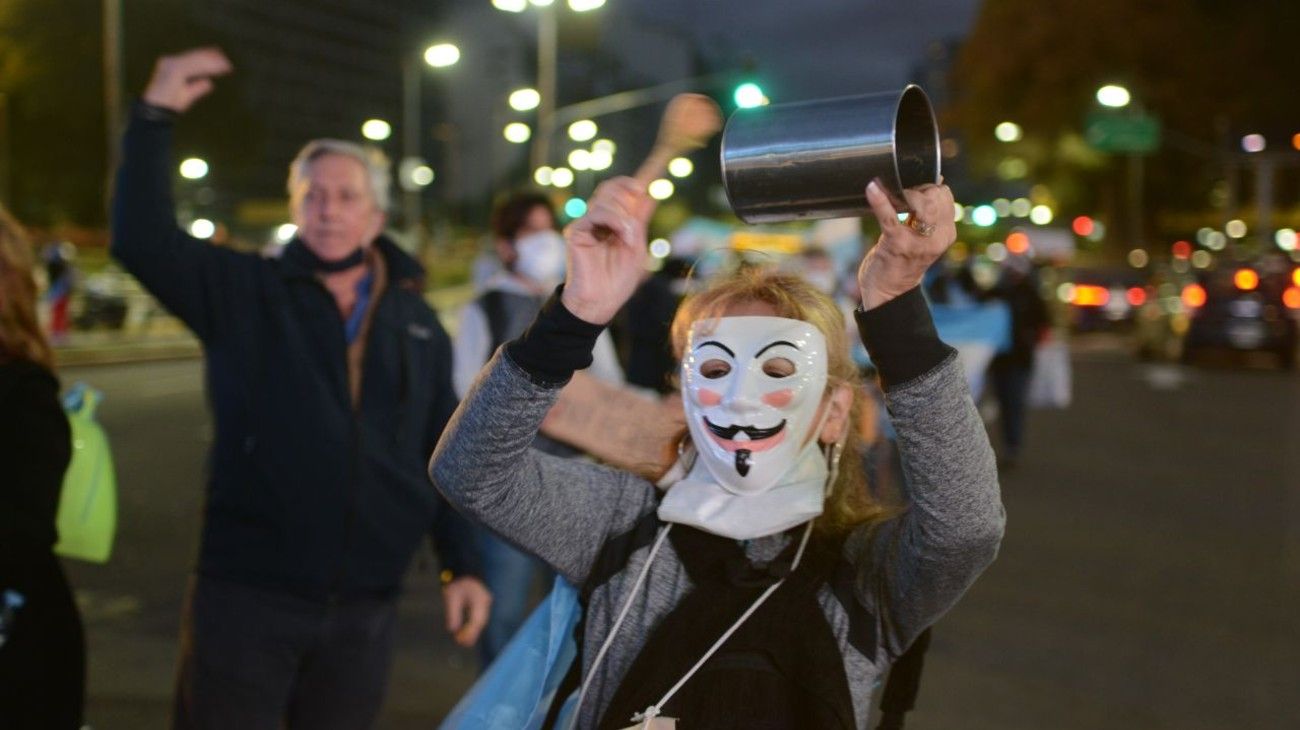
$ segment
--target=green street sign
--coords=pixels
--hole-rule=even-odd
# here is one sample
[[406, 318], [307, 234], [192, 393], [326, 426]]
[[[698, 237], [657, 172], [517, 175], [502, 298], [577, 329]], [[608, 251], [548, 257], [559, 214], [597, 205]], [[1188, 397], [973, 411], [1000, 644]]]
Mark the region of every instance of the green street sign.
[[1153, 152], [1160, 146], [1160, 122], [1154, 117], [1143, 114], [1121, 114], [1094, 112], [1088, 116], [1085, 135], [1089, 144], [1098, 151], [1110, 153], [1128, 153], [1145, 154]]

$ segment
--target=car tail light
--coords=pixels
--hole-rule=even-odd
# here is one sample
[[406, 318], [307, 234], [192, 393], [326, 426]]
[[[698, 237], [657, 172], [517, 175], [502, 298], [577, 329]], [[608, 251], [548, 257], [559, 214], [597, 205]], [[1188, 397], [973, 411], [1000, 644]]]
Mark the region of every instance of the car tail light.
[[1235, 272], [1233, 279], [1235, 287], [1243, 291], [1252, 291], [1258, 287], [1259, 281], [1259, 276], [1253, 269], [1243, 268]]
[[1300, 286], [1292, 286], [1285, 290], [1282, 297], [1284, 305], [1289, 309], [1296, 310], [1300, 310]]
[[1107, 305], [1110, 299], [1110, 292], [1104, 287], [1093, 285], [1076, 285], [1073, 292], [1072, 299], [1072, 304], [1082, 307], [1101, 307]]
[[1134, 307], [1141, 307], [1145, 302], [1147, 298], [1147, 292], [1141, 287], [1131, 287], [1126, 294], [1126, 298], [1129, 304]]
[[1204, 288], [1197, 284], [1191, 284], [1183, 288], [1181, 298], [1183, 303], [1187, 308], [1194, 309], [1202, 307], [1206, 302], [1206, 292]]
[[1292, 280], [1294, 284], [1298, 287], [1300, 287], [1300, 267], [1293, 270], [1292, 276]]

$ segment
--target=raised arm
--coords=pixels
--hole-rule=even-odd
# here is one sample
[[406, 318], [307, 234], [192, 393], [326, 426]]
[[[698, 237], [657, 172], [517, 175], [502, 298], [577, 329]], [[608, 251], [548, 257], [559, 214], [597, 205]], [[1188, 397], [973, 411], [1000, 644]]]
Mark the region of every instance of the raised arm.
[[894, 657], [903, 652], [919, 633], [950, 609], [995, 557], [1005, 524], [993, 452], [971, 398], [955, 351], [940, 341], [919, 287], [924, 270], [955, 240], [951, 194], [945, 186], [930, 186], [907, 194], [920, 222], [902, 225], [886, 197], [873, 187], [867, 194], [882, 228], [882, 237], [867, 257], [859, 273], [865, 310], [856, 314], [861, 336], [883, 378], [887, 406], [897, 432], [908, 496], [907, 510], [899, 517], [873, 529], [862, 528], [851, 536], [845, 548], [858, 568], [857, 598], [881, 619], [888, 652]]
[[635, 288], [646, 257], [645, 226], [654, 205], [641, 186], [626, 178], [604, 182], [592, 198], [588, 214], [569, 226], [566, 285], [550, 299], [526, 333], [497, 352], [469, 390], [442, 437], [430, 463], [430, 477], [451, 503], [507, 540], [536, 555], [576, 583], [585, 578], [607, 536], [632, 528], [638, 519], [655, 508], [654, 486], [628, 473], [579, 461], [551, 457], [529, 449], [541, 422], [574, 372], [590, 366], [597, 337]]
[[213, 330], [213, 306], [217, 296], [238, 296], [224, 285], [233, 268], [248, 265], [247, 257], [213, 247], [186, 234], [177, 224], [171, 187], [173, 166], [172, 138], [175, 119], [212, 88], [212, 78], [230, 71], [230, 63], [216, 49], [202, 49], [160, 59], [141, 102], [133, 107], [123, 145], [122, 160], [116, 175], [112, 205], [111, 252], [145, 287], [201, 337], [206, 338]]

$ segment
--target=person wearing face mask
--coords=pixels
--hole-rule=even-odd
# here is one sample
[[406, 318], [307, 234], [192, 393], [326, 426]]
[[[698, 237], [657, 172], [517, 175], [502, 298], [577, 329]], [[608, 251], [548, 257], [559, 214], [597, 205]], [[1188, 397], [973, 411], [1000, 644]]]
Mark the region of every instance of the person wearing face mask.
[[[538, 192], [520, 191], [506, 196], [493, 209], [490, 224], [499, 268], [485, 282], [479, 295], [462, 309], [453, 348], [453, 382], [458, 394], [466, 393], [488, 359], [500, 345], [519, 336], [536, 316], [543, 303], [565, 276], [565, 239], [555, 229], [554, 211], [548, 198]], [[494, 599], [487, 626], [477, 646], [482, 666], [487, 667], [525, 620], [533, 586], [549, 572], [543, 564], [493, 534], [481, 533], [484, 579]], [[598, 340], [589, 373], [606, 382], [620, 385], [624, 379], [610, 338], [607, 333]], [[546, 453], [563, 457], [580, 457], [581, 451], [539, 435], [532, 446]]]
[[1005, 524], [994, 458], [955, 351], [938, 339], [919, 286], [924, 271], [955, 239], [949, 188], [934, 184], [905, 192], [913, 216], [901, 224], [888, 196], [873, 182], [865, 193], [883, 234], [858, 268], [862, 307], [853, 314], [883, 381], [908, 477], [909, 503], [901, 508], [868, 497], [853, 440], [860, 393], [842, 316], [832, 301], [799, 277], [751, 269], [720, 281], [682, 303], [672, 329], [688, 430], [667, 473], [651, 464], [639, 473], [549, 457], [526, 449], [562, 385], [590, 360], [593, 342], [637, 285], [646, 255], [646, 225], [655, 205], [638, 182], [623, 177], [602, 183], [590, 201], [588, 213], [569, 227], [566, 282], [527, 330], [500, 350], [465, 397], [430, 462], [431, 478], [448, 499], [579, 586], [583, 613], [575, 675], [557, 693], [552, 716], [571, 717], [578, 728], [675, 727], [685, 728], [866, 728], [873, 686], [926, 628], [949, 610], [996, 555]]
[[202, 535], [195, 573], [185, 602], [173, 721], [175, 728], [366, 728], [373, 722], [385, 694], [395, 635], [398, 593], [411, 559], [426, 536], [433, 536], [442, 563], [448, 630], [466, 647], [476, 642], [492, 600], [477, 576], [475, 529], [441, 499], [428, 483], [425, 467], [433, 445], [455, 406], [449, 338], [422, 297], [421, 267], [383, 234], [390, 175], [383, 156], [346, 140], [308, 142], [289, 167], [289, 206], [299, 233], [276, 259], [211, 246], [188, 235], [177, 225], [170, 188], [173, 170], [171, 140], [176, 119], [233, 69], [217, 49], [200, 49], [161, 59], [128, 124], [113, 202], [111, 251], [146, 288], [192, 329], [204, 345], [208, 394], [214, 422]]

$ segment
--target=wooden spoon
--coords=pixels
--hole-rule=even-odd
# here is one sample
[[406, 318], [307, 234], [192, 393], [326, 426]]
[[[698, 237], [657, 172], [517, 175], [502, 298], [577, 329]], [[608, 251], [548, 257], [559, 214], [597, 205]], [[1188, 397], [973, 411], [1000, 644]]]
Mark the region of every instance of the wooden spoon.
[[723, 120], [719, 106], [709, 97], [693, 93], [683, 93], [673, 97], [667, 106], [661, 121], [655, 146], [635, 174], [635, 179], [646, 185], [661, 176], [670, 161], [674, 158], [701, 148], [721, 129]]

